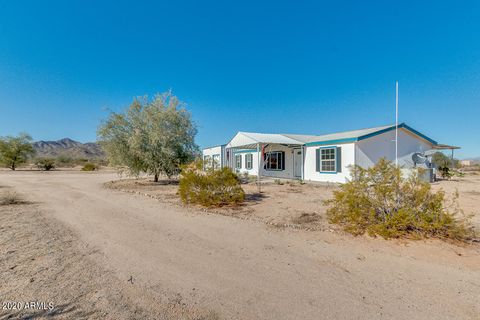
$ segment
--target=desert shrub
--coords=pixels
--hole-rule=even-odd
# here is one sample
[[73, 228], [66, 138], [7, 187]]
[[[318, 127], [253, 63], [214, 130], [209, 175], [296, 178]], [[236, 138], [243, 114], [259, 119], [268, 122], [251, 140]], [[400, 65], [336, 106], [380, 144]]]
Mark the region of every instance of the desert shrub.
[[55, 168], [56, 164], [55, 159], [49, 158], [41, 158], [36, 160], [35, 164], [37, 167], [38, 168], [42, 170], [48, 171]]
[[274, 179], [274, 183], [277, 185], [283, 185], [284, 183], [279, 179]]
[[188, 204], [198, 204], [209, 207], [213, 206], [236, 205], [242, 203], [245, 198], [245, 194], [240, 185], [240, 178], [229, 168], [223, 168], [216, 170], [211, 170], [201, 171], [201, 166], [197, 163], [183, 167], [180, 175], [179, 188], [179, 194], [183, 203]]
[[352, 179], [335, 190], [332, 199], [325, 201], [328, 206], [327, 215], [330, 222], [341, 225], [346, 231], [356, 235], [367, 233], [371, 235], [379, 235], [385, 238], [408, 237], [432, 237], [465, 240], [474, 237], [474, 230], [467, 218], [461, 215], [457, 200], [458, 194], [454, 195], [452, 202], [447, 205], [444, 191], [433, 192], [429, 183], [420, 180], [418, 174], [413, 174], [406, 178], [402, 177], [400, 168], [382, 158], [376, 165], [368, 169], [356, 166], [352, 168]]
[[98, 170], [98, 166], [96, 164], [89, 162], [88, 162], [82, 167], [82, 171], [93, 171]]
[[17, 193], [12, 191], [8, 191], [1, 194], [0, 195], [0, 205], [13, 205], [26, 203], [26, 201]]

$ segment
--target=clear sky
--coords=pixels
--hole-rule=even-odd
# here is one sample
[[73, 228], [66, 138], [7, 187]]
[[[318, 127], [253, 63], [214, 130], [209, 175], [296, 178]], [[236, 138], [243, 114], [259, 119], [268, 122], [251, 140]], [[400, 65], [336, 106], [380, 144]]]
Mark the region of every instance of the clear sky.
[[96, 129], [109, 110], [119, 111], [129, 105], [135, 96], [150, 95], [170, 89], [187, 104], [199, 129], [197, 143], [202, 147], [226, 142], [238, 131], [321, 134], [394, 123], [395, 81], [400, 82], [400, 120], [440, 142], [462, 146], [460, 158], [480, 156], [480, 1], [270, 1], [150, 1], [0, 1], [0, 136], [27, 130], [36, 140], [54, 140], [67, 137], [85, 142], [96, 140]]

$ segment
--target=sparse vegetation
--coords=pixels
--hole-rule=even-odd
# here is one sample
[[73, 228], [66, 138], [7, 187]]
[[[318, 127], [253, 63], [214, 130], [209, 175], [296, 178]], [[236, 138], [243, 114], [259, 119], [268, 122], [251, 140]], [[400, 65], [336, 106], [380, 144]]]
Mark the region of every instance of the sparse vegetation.
[[32, 156], [35, 152], [31, 143], [33, 139], [29, 135], [25, 133], [21, 133], [18, 137], [9, 136], [0, 138], [0, 164], [14, 171], [18, 166], [27, 162], [28, 158]]
[[431, 162], [438, 168], [445, 167], [447, 167], [451, 169], [453, 168], [457, 168], [460, 166], [459, 161], [459, 160], [454, 158], [453, 160], [442, 152], [438, 151], [434, 153], [433, 153], [431, 158]]
[[281, 181], [283, 180], [278, 179], [274, 179], [274, 183], [277, 185], [282, 185], [285, 184]]
[[13, 205], [22, 204], [26, 203], [22, 196], [21, 196], [17, 193], [13, 191], [7, 191], [0, 194], [0, 205]]
[[216, 170], [201, 171], [202, 165], [197, 162], [183, 167], [180, 177], [179, 190], [180, 197], [183, 203], [188, 204], [197, 204], [208, 207], [216, 206], [235, 205], [242, 203], [245, 199], [245, 194], [240, 185], [240, 179], [231, 169], [226, 167]]
[[137, 176], [143, 172], [154, 175], [154, 181], [157, 182], [160, 174], [164, 174], [168, 177], [178, 174], [181, 166], [193, 160], [198, 148], [194, 142], [194, 138], [197, 132], [196, 127], [191, 119], [190, 113], [184, 108], [184, 104], [170, 92], [155, 96], [152, 102], [145, 97], [136, 99], [124, 113], [111, 113], [107, 121], [100, 126], [98, 133], [100, 144], [105, 151], [112, 165], [123, 166], [127, 167], [130, 174]]
[[40, 158], [36, 160], [35, 165], [41, 170], [49, 171], [55, 168], [56, 164], [55, 159], [49, 158]]
[[98, 166], [96, 164], [89, 162], [87, 162], [82, 168], [81, 170], [84, 171], [93, 171], [98, 170]]
[[312, 223], [317, 221], [321, 219], [321, 218], [318, 214], [314, 213], [309, 213], [303, 212], [305, 213], [302, 213], [298, 216], [292, 218], [292, 223], [300, 225]]
[[457, 202], [458, 195], [455, 195], [451, 203], [447, 205], [444, 191], [432, 192], [430, 184], [420, 180], [417, 173], [407, 178], [402, 177], [400, 169], [388, 161], [381, 159], [373, 168], [365, 169], [357, 166], [352, 169], [352, 179], [335, 190], [333, 198], [325, 202], [329, 207], [327, 214], [330, 222], [341, 225], [346, 231], [356, 235], [360, 235], [366, 232], [373, 236], [379, 235], [385, 238], [410, 237], [416, 238], [423, 237], [430, 237], [466, 240], [474, 237], [474, 230], [466, 217], [461, 217]]

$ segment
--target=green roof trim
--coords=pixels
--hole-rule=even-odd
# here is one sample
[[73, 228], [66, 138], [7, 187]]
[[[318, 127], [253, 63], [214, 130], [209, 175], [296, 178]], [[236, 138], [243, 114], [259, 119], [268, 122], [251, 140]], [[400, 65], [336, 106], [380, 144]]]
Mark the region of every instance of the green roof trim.
[[[361, 136], [349, 138], [322, 141], [306, 143], [305, 146], [312, 146], [331, 145], [336, 144], [349, 143], [363, 140], [385, 133], [396, 129], [396, 125], [394, 125], [387, 128], [380, 130]], [[403, 128], [418, 136], [434, 145], [438, 145], [438, 142], [428, 137], [414, 129], [410, 127], [404, 123], [398, 124], [398, 128]]]
[[337, 144], [348, 143], [358, 141], [358, 138], [346, 138], [344, 139], [340, 139], [323, 141], [306, 143], [305, 146], [315, 146], [330, 145]]

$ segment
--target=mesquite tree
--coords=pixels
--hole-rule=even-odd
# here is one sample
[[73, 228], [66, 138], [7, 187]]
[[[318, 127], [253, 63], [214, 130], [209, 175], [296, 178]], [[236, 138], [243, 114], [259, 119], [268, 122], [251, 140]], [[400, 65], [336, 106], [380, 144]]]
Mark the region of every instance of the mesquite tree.
[[0, 163], [5, 166], [11, 169], [11, 170], [15, 170], [18, 166], [26, 162], [30, 156], [32, 156], [35, 152], [31, 142], [32, 142], [31, 136], [25, 133], [21, 133], [18, 137], [9, 136], [0, 138]]
[[194, 141], [197, 130], [189, 112], [185, 108], [185, 104], [170, 92], [157, 94], [152, 101], [145, 97], [136, 99], [123, 114], [112, 112], [106, 121], [102, 123], [98, 131], [99, 142], [105, 151], [111, 164], [127, 167], [130, 174], [138, 176], [142, 172], [154, 175], [154, 181], [157, 182], [160, 174], [164, 174], [169, 178], [179, 172], [180, 165], [190, 162], [198, 151], [198, 148]]

